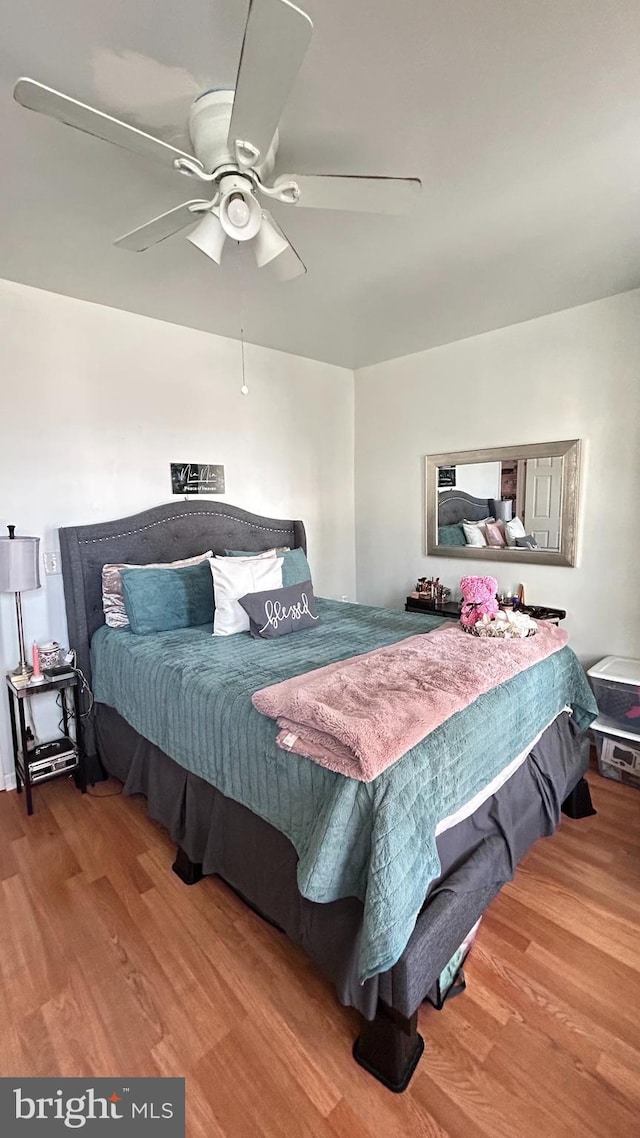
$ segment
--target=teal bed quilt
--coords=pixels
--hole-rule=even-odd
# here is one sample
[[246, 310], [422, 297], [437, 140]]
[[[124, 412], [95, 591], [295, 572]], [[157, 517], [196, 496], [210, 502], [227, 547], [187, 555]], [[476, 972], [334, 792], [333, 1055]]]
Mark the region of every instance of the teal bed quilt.
[[277, 724], [254, 709], [250, 697], [255, 690], [330, 663], [378, 648], [438, 626], [441, 618], [318, 599], [319, 625], [275, 640], [255, 640], [247, 633], [213, 638], [210, 626], [143, 635], [103, 626], [94, 635], [92, 645], [93, 688], [96, 700], [113, 708], [136, 730], [184, 767], [253, 811], [288, 837], [298, 854], [298, 885], [302, 895], [320, 904], [355, 895], [365, 907], [359, 971], [362, 981], [393, 966], [407, 944], [430, 884], [439, 874], [435, 827], [481, 792], [568, 705], [579, 727], [586, 728], [598, 713], [584, 671], [568, 646], [487, 693], [449, 719], [370, 784], [351, 779], [276, 747]]

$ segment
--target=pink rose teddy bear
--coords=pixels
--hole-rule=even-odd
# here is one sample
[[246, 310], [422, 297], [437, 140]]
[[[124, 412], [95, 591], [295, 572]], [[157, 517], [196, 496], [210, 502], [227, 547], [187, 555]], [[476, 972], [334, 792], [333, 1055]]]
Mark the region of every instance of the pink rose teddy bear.
[[497, 586], [497, 580], [489, 576], [466, 576], [461, 579], [460, 584], [462, 599], [460, 623], [466, 628], [472, 628], [485, 613], [491, 616], [495, 615], [500, 609], [496, 598]]

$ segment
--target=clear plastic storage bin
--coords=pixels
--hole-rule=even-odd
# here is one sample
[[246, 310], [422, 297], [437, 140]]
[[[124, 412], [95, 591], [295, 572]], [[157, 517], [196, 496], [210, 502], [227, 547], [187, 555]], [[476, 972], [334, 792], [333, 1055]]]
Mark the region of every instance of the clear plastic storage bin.
[[620, 731], [598, 718], [591, 726], [596, 746], [600, 774], [607, 778], [633, 786], [640, 790], [640, 734]]
[[588, 673], [597, 703], [600, 715], [621, 729], [640, 735], [640, 660], [609, 656], [590, 668]]

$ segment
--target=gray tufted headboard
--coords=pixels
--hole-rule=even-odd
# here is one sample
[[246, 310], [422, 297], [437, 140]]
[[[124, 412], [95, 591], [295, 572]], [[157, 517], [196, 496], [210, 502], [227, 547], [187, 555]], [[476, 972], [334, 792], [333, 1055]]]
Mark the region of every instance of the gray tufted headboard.
[[[208, 549], [220, 555], [227, 549], [244, 549], [257, 552], [275, 546], [285, 545], [307, 549], [303, 521], [274, 519], [257, 515], [226, 503], [196, 500], [176, 502], [152, 508], [134, 515], [108, 522], [59, 529], [65, 601], [70, 645], [76, 652], [78, 666], [91, 683], [90, 644], [94, 632], [104, 622], [101, 579], [104, 563], [145, 563], [171, 561], [196, 555]], [[90, 756], [95, 750], [91, 724], [85, 727], [85, 746]]]
[[438, 511], [437, 524], [438, 528], [443, 526], [455, 524], [463, 520], [476, 521], [490, 516], [491, 512], [489, 499], [475, 497], [461, 490], [451, 489], [438, 492]]

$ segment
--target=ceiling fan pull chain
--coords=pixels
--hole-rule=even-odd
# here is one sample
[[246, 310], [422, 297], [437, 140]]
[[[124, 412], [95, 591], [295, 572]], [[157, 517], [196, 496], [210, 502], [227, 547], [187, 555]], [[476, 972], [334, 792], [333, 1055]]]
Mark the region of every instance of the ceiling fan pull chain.
[[246, 383], [245, 374], [244, 326], [244, 300], [242, 270], [242, 256], [239, 241], [238, 244], [238, 271], [239, 291], [240, 313], [240, 331], [242, 384], [240, 390], [243, 395], [249, 395], [249, 389]]

